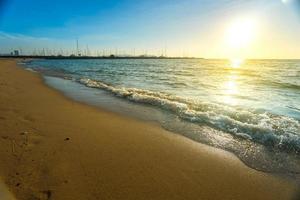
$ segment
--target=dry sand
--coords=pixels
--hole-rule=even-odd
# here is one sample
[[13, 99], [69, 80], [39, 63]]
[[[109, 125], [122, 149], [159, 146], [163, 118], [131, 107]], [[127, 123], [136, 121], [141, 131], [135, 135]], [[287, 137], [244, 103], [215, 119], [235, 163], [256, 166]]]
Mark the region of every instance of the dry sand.
[[[196, 143], [179, 135], [173, 134], [155, 125], [115, 114], [69, 100], [58, 92], [44, 85], [41, 77], [37, 74], [25, 70], [17, 66], [15, 60], [0, 60], [0, 175], [11, 192], [18, 199], [30, 200], [39, 199], [133, 199], [223, 199], [270, 199], [274, 200], [295, 199], [296, 185], [290, 181], [251, 169], [229, 153]], [[4, 195], [6, 189], [0, 186], [0, 197]]]

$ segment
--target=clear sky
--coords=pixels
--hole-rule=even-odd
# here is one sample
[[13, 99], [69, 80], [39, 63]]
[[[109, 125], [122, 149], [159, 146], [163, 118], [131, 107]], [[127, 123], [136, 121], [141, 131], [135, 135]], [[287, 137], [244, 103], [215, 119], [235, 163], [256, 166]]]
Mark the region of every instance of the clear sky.
[[37, 52], [44, 48], [49, 53], [72, 53], [76, 48], [76, 38], [79, 38], [79, 46], [83, 53], [88, 48], [90, 53], [95, 55], [97, 51], [101, 56], [104, 49], [105, 53], [132, 54], [146, 54], [160, 55], [165, 52], [168, 56], [191, 56], [211, 58], [232, 58], [236, 57], [251, 58], [300, 58], [300, 5], [299, 0], [108, 0], [54, 0], [50, 1], [32, 0], [0, 0], [0, 53], [8, 52], [14, 49], [22, 49], [23, 53]]

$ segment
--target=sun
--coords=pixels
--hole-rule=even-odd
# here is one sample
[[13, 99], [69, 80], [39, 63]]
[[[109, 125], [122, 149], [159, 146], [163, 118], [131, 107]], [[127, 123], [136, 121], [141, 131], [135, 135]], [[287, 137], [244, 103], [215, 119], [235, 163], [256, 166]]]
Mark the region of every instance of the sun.
[[250, 18], [239, 18], [230, 23], [227, 29], [226, 35], [226, 39], [228, 47], [232, 48], [237, 50], [249, 47], [250, 45], [254, 40], [256, 35], [257, 29], [257, 24], [255, 20]]

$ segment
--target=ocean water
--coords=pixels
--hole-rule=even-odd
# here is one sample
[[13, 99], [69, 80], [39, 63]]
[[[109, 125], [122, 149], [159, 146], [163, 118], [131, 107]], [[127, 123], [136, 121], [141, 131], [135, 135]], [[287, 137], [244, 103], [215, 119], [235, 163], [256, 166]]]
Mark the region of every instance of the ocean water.
[[25, 66], [44, 75], [46, 83], [76, 100], [144, 119], [158, 122], [162, 127], [196, 141], [229, 151], [235, 154], [247, 165], [258, 170], [294, 176], [300, 173], [300, 60], [252, 60], [240, 61], [193, 59], [99, 59], [97, 60], [33, 60], [25, 63]]

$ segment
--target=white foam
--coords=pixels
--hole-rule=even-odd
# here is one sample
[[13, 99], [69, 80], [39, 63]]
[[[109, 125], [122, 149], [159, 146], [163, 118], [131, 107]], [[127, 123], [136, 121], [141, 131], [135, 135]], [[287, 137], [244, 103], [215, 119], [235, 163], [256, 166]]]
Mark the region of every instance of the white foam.
[[207, 102], [197, 101], [160, 92], [156, 92], [134, 88], [115, 87], [102, 82], [84, 78], [79, 80], [79, 82], [89, 87], [98, 88], [108, 91], [119, 97], [125, 98], [131, 101], [153, 105], [171, 111], [183, 119], [197, 123], [203, 123], [223, 131], [246, 139], [255, 141], [265, 145], [277, 146], [289, 150], [300, 152], [300, 125], [299, 121], [289, 117], [273, 115], [269, 113], [258, 113], [248, 110], [243, 110], [223, 105]]

